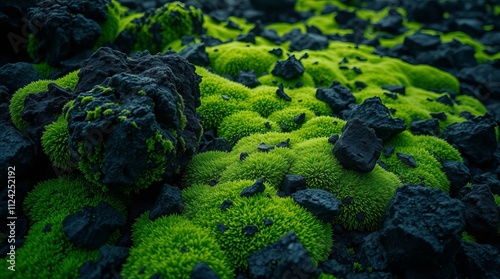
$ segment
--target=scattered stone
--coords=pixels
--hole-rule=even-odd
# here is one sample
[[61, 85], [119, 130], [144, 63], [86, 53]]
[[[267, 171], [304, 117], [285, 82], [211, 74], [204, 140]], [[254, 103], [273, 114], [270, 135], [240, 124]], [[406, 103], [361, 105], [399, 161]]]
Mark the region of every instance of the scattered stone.
[[222, 211], [225, 211], [234, 204], [230, 199], [226, 199], [221, 205], [220, 207]]
[[338, 140], [340, 138], [339, 134], [336, 134], [332, 135], [332, 136], [328, 138], [328, 142], [332, 144], [335, 144]]
[[460, 254], [458, 258], [460, 263], [456, 265], [464, 268], [466, 278], [500, 278], [500, 253], [498, 249], [493, 246], [486, 244], [463, 242], [462, 245]]
[[242, 161], [246, 159], [249, 155], [247, 152], [243, 152], [241, 153], [240, 154], [240, 161]]
[[259, 151], [263, 152], [267, 152], [275, 148], [275, 146], [271, 145], [267, 145], [263, 143], [261, 144], [259, 144], [257, 148], [258, 148]]
[[304, 67], [300, 61], [296, 59], [294, 55], [291, 55], [287, 60], [281, 61], [277, 61], [271, 73], [276, 76], [281, 77], [288, 80], [296, 78], [302, 76], [305, 71]]
[[258, 228], [254, 225], [247, 225], [246, 227], [242, 229], [242, 233], [243, 233], [248, 236], [252, 236], [256, 234], [258, 232]]
[[305, 34], [301, 34], [301, 35], [294, 38], [292, 38], [290, 46], [290, 51], [301, 51], [306, 49], [311, 50], [320, 50], [328, 48], [329, 43], [328, 38], [319, 34], [307, 33]]
[[314, 278], [319, 275], [319, 273], [315, 265], [309, 257], [309, 253], [300, 242], [294, 232], [290, 232], [276, 242], [275, 242], [251, 254], [248, 259], [249, 271], [251, 278], [285, 278], [290, 275], [290, 271], [294, 271], [296, 275], [299, 274], [304, 278]]
[[6, 64], [0, 67], [0, 80], [3, 86], [4, 86], [12, 93], [34, 81], [42, 79], [42, 77], [35, 69], [32, 64], [24, 62], [20, 62], [16, 63], [12, 63]]
[[361, 90], [367, 87], [367, 84], [361, 81], [355, 81], [355, 87], [359, 90]]
[[398, 98], [397, 94], [393, 93], [384, 92], [384, 95], [394, 100], [396, 100]]
[[264, 182], [262, 178], [259, 178], [254, 184], [248, 187], [247, 187], [241, 191], [240, 196], [245, 197], [249, 197], [255, 195], [259, 193], [263, 193], [265, 189], [265, 187]]
[[302, 113], [294, 117], [294, 122], [299, 125], [303, 124], [305, 120], [306, 114], [304, 113]]
[[395, 146], [394, 146], [390, 145], [392, 146], [387, 146], [383, 148], [382, 152], [386, 158], [390, 157], [393, 153], [395, 149]]
[[426, 34], [418, 32], [406, 37], [403, 44], [406, 49], [411, 53], [415, 53], [430, 50], [435, 48], [441, 44], [441, 40], [439, 35], [432, 35]]
[[265, 226], [270, 226], [274, 223], [273, 222], [271, 219], [267, 218], [266, 217], [263, 221], [263, 222]]
[[217, 228], [220, 233], [223, 233], [229, 229], [228, 227], [223, 224], [219, 222], [217, 224]]
[[387, 90], [391, 92], [397, 93], [403, 95], [407, 94], [406, 93], [406, 87], [403, 85], [386, 85], [381, 87], [383, 88], [381, 89]]
[[254, 34], [251, 32], [250, 32], [246, 34], [239, 34], [236, 39], [237, 41], [250, 43], [255, 44], [256, 42], [255, 34]]
[[288, 196], [296, 192], [301, 190], [305, 190], [307, 187], [306, 181], [304, 177], [302, 176], [290, 174], [286, 174], [280, 184], [279, 190], [283, 192], [285, 196]]
[[281, 82], [278, 86], [278, 89], [276, 90], [276, 94], [282, 99], [289, 102], [292, 100], [291, 97], [290, 97], [284, 92], [284, 88], [282, 83]]
[[439, 122], [438, 120], [433, 118], [434, 119], [416, 120], [415, 120], [411, 123], [410, 128], [410, 132], [415, 135], [438, 135], [440, 132]]
[[290, 139], [289, 138], [285, 140], [286, 141], [281, 142], [276, 145], [277, 148], [289, 148]]
[[496, 149], [496, 136], [495, 131], [496, 123], [494, 119], [490, 114], [487, 114], [461, 123], [455, 123], [447, 127], [444, 133], [444, 139], [449, 142], [449, 143], [458, 147], [459, 151], [466, 156], [473, 162], [479, 164], [487, 162], [493, 158], [493, 154]]
[[444, 94], [446, 95], [441, 96], [434, 101], [450, 106], [453, 106], [453, 102], [447, 94]]
[[413, 156], [406, 154], [398, 152], [396, 154], [399, 160], [403, 163], [411, 168], [416, 168], [417, 166], [416, 162]]
[[108, 279], [113, 272], [121, 268], [124, 263], [129, 255], [129, 249], [125, 247], [113, 246], [108, 245], [104, 245], [99, 248], [99, 256], [96, 262], [92, 261], [88, 261], [83, 264], [79, 269], [79, 279], [99, 279], [103, 278]]
[[328, 88], [321, 88], [317, 89], [316, 94], [316, 98], [328, 104], [332, 109], [336, 113], [337, 113], [347, 108], [350, 104], [354, 104], [356, 100], [351, 91], [347, 88], [343, 86], [338, 82], [336, 81]]
[[226, 26], [227, 28], [231, 29], [240, 30], [240, 31], [242, 30], [237, 23], [231, 20], [228, 20]]
[[464, 214], [464, 205], [459, 201], [451, 198], [443, 191], [425, 186], [411, 185], [405, 185], [398, 188], [395, 195], [390, 201], [386, 211], [380, 237], [380, 241], [384, 248], [389, 265], [397, 270], [420, 272], [442, 268], [452, 265], [455, 257], [460, 248], [462, 231], [465, 227]]
[[442, 120], [440, 121], [445, 121], [447, 118], [446, 114], [444, 113], [446, 112], [441, 112], [439, 113], [430, 113], [431, 117], [437, 119]]
[[254, 88], [260, 85], [262, 83], [260, 83], [254, 70], [249, 70], [251, 71], [240, 71], [238, 75], [235, 80], [235, 81], [240, 83], [250, 88]]
[[484, 239], [493, 238], [498, 231], [500, 224], [500, 211], [499, 206], [495, 203], [493, 195], [490, 189], [487, 185], [478, 184], [471, 187], [463, 187], [460, 191], [458, 198], [465, 204], [465, 212], [466, 230], [476, 236], [478, 236]]
[[63, 231], [68, 240], [76, 246], [89, 249], [96, 249], [105, 244], [111, 234], [118, 228], [124, 225], [125, 221], [122, 214], [105, 202], [101, 202], [95, 207], [86, 206], [81, 210], [67, 216], [63, 221]]
[[374, 129], [377, 136], [379, 138], [383, 141], [387, 141], [389, 139], [405, 130], [406, 130], [406, 125], [403, 119], [396, 118], [392, 118], [386, 106], [384, 105], [379, 97], [373, 97], [367, 99], [351, 114], [350, 118], [357, 118], [359, 119], [371, 128]]
[[305, 190], [300, 190], [292, 194], [291, 197], [300, 205], [304, 207], [315, 216], [320, 220], [327, 223], [332, 222], [335, 216], [339, 214], [340, 202], [333, 194], [324, 190], [318, 189], [307, 189]]
[[173, 214], [180, 214], [184, 208], [184, 204], [182, 198], [182, 193], [180, 189], [176, 187], [171, 186], [167, 184], [163, 184], [161, 192], [155, 203], [151, 209], [149, 215], [150, 220], [154, 220], [162, 216], [167, 216]]
[[372, 171], [380, 155], [382, 148], [382, 142], [376, 135], [374, 130], [366, 125], [361, 120], [354, 118], [355, 119], [350, 119], [344, 127], [345, 129], [342, 135], [335, 145], [333, 151], [334, 155], [345, 168], [348, 169], [366, 173]]
[[400, 13], [393, 9], [391, 9], [386, 17], [377, 22], [374, 26], [376, 29], [381, 31], [386, 32], [393, 34], [399, 34], [404, 30], [403, 25], [403, 17]]
[[193, 269], [190, 274], [190, 279], [220, 279], [220, 276], [214, 271], [204, 262], [199, 262]]

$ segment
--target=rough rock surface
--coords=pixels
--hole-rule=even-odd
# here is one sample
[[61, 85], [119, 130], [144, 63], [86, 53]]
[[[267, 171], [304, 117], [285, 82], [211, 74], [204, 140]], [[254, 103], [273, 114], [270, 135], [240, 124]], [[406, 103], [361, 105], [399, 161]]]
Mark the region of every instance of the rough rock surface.
[[190, 279], [220, 279], [220, 277], [204, 262], [199, 262], [193, 269], [190, 275]]
[[104, 245], [99, 248], [99, 257], [96, 262], [92, 261], [85, 262], [79, 269], [79, 279], [110, 279], [114, 278], [113, 271], [118, 270], [125, 261], [129, 254], [129, 249], [125, 247], [113, 246], [108, 245]]
[[248, 262], [251, 278], [271, 278], [275, 279], [282, 278], [290, 278], [299, 274], [301, 275], [301, 278], [313, 278], [318, 275], [317, 269], [312, 261], [309, 257], [309, 253], [300, 242], [295, 233], [289, 232], [288, 234], [276, 242], [269, 245], [251, 254], [248, 259]]
[[33, 65], [25, 62], [19, 62], [17, 63], [7, 64], [0, 67], [0, 83], [4, 86], [13, 94], [17, 89], [21, 88], [34, 81], [41, 79], [43, 77], [34, 69]]
[[184, 207], [181, 190], [179, 188], [165, 184], [162, 188], [160, 194], [155, 203], [150, 211], [149, 217], [152, 221], [162, 216], [173, 214], [179, 214], [183, 211]]
[[300, 205], [304, 207], [315, 216], [320, 220], [324, 222], [332, 222], [335, 216], [339, 213], [339, 209], [341, 204], [340, 202], [334, 195], [327, 191], [319, 189], [308, 189], [304, 190], [300, 190], [290, 196]]
[[68, 240], [76, 246], [91, 249], [97, 249], [106, 242], [111, 234], [118, 228], [124, 225], [125, 221], [122, 214], [105, 202], [100, 202], [97, 206], [93, 207], [87, 206], [81, 210], [66, 217], [63, 221], [63, 231]]
[[347, 108], [350, 104], [354, 104], [356, 100], [351, 91], [347, 88], [343, 86], [338, 82], [334, 82], [330, 88], [321, 88], [317, 89], [316, 94], [316, 98], [328, 104], [332, 109], [335, 114]]
[[370, 172], [374, 168], [382, 150], [382, 142], [376, 135], [374, 130], [366, 125], [360, 119], [355, 118], [348, 121], [344, 128], [344, 132], [333, 148], [333, 154], [345, 168], [362, 172]]

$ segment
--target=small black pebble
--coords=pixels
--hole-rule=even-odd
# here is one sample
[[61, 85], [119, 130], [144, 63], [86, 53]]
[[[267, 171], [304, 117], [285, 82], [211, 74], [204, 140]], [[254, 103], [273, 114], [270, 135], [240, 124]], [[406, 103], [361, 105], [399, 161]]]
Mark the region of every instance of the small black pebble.
[[406, 165], [412, 168], [416, 168], [417, 166], [417, 165], [413, 156], [406, 154], [397, 152], [396, 154], [399, 160], [405, 164]]
[[258, 178], [254, 184], [245, 188], [240, 192], [240, 196], [243, 197], [250, 197], [259, 193], [263, 193], [265, 189], [265, 187], [264, 182], [262, 178]]
[[439, 112], [441, 113], [430, 113], [431, 117], [434, 118], [444, 121], [448, 118], [447, 117], [445, 113], [443, 112]]
[[271, 50], [270, 49], [269, 53], [274, 54], [276, 56], [281, 57], [283, 53], [283, 52], [281, 48], [276, 48]]
[[44, 227], [43, 232], [46, 233], [51, 231], [51, 229], [52, 225], [50, 224], [48, 224]]
[[391, 156], [395, 149], [395, 146], [387, 146], [385, 147], [384, 147], [382, 151], [385, 157], [387, 157], [387, 158]]
[[219, 222], [218, 224], [217, 222], [217, 228], [220, 233], [223, 233], [229, 229], [228, 227], [223, 224]]
[[397, 94], [393, 93], [384, 92], [384, 95], [394, 100], [396, 100], [398, 98]]
[[367, 84], [361, 81], [355, 81], [354, 85], [355, 85], [356, 88], [358, 88], [358, 90], [361, 90], [367, 87]]
[[289, 146], [290, 139], [289, 138], [284, 141], [277, 144], [276, 147], [281, 148], [288, 148]]
[[303, 83], [302, 82], [298, 82], [295, 86], [297, 88], [299, 88], [303, 86]]
[[363, 61], [361, 62], [367, 61], [367, 59], [362, 57], [357, 56], [355, 58], [359, 61]]
[[285, 125], [281, 125], [280, 127], [283, 133], [284, 132], [288, 132], [289, 131], [287, 126]]
[[429, 97], [427, 98], [426, 99], [426, 100], [431, 102], [435, 100]]
[[240, 155], [240, 161], [242, 161], [246, 159], [249, 155], [247, 152], [242, 152]]
[[267, 129], [271, 129], [271, 124], [269, 122], [265, 122], [265, 125]]
[[267, 152], [275, 148], [274, 147], [273, 145], [267, 145], [263, 143], [262, 143], [260, 144], [259, 144], [257, 148], [258, 148], [259, 151], [263, 152]]
[[146, 267], [143, 267], [139, 270], [138, 274], [144, 274], [144, 273], [146, 269]]
[[277, 96], [283, 99], [288, 102], [292, 100], [284, 91], [284, 88], [282, 83], [281, 82], [278, 86], [278, 88], [276, 92]]
[[230, 97], [227, 95], [222, 95], [222, 98], [225, 100], [230, 100]]
[[181, 247], [180, 251], [183, 253], [185, 253], [187, 251], [187, 247], [185, 245]]
[[342, 204], [346, 204], [344, 205], [350, 204], [353, 200], [354, 199], [350, 196], [347, 197], [342, 200]]
[[355, 73], [359, 74], [363, 74], [362, 73], [361, 69], [357, 68], [358, 67], [353, 67], [352, 69]]
[[381, 160], [377, 160], [377, 164], [384, 169], [384, 170], [389, 171], [389, 169], [387, 165], [382, 161]]
[[334, 134], [328, 138], [328, 142], [332, 144], [335, 144], [338, 140], [340, 138], [339, 134]]
[[246, 227], [242, 229], [242, 231], [245, 235], [249, 236], [253, 236], [254, 235], [258, 232], [258, 228], [254, 225], [247, 225]]
[[263, 221], [263, 223], [267, 226], [269, 226], [273, 224], [273, 221], [271, 219], [267, 218], [266, 217]]
[[213, 180], [209, 181], [209, 186], [213, 187], [213, 186], [217, 185], [218, 181], [216, 180]]
[[230, 199], [226, 199], [221, 205], [220, 207], [222, 211], [226, 211], [227, 209], [233, 205], [233, 203]]
[[350, 69], [346, 66], [339, 66], [339, 69], [344, 70], [348, 70]]
[[302, 113], [294, 117], [294, 121], [296, 124], [300, 124], [299, 125], [304, 123], [306, 114], [304, 113]]

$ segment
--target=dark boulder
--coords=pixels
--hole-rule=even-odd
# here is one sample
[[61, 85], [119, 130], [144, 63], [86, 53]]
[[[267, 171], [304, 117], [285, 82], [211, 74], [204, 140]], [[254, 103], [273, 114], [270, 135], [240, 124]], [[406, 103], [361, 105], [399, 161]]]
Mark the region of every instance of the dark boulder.
[[34, 81], [42, 79], [42, 77], [35, 69], [32, 64], [24, 62], [17, 62], [19, 63], [6, 64], [0, 67], [0, 84], [7, 87], [7, 88], [12, 94], [20, 88], [25, 86]]
[[199, 44], [195, 44], [188, 46], [179, 52], [179, 55], [183, 57], [190, 62], [196, 65], [203, 66], [208, 66], [210, 63], [208, 55], [206, 51], [205, 46], [203, 43], [197, 43]]
[[440, 131], [439, 122], [438, 120], [433, 118], [434, 119], [416, 120], [415, 120], [411, 123], [410, 128], [410, 132], [415, 135], [439, 135]]
[[157, 199], [155, 203], [151, 209], [149, 215], [149, 220], [154, 220], [162, 216], [165, 216], [173, 214], [179, 214], [183, 211], [184, 207], [184, 203], [183, 203], [181, 190], [179, 188], [166, 184], [162, 186], [160, 194]]
[[297, 60], [294, 55], [291, 55], [287, 60], [281, 61], [277, 61], [272, 71], [271, 72], [273, 75], [281, 77], [285, 79], [293, 79], [302, 76], [305, 71], [305, 69], [300, 60]]
[[129, 254], [129, 249], [125, 247], [112, 246], [108, 245], [104, 245], [99, 248], [99, 256], [96, 262], [92, 261], [88, 261], [83, 264], [79, 269], [79, 279], [114, 279], [113, 271], [119, 270], [126, 260]]
[[356, 99], [355, 98], [350, 90], [342, 85], [338, 82], [334, 82], [330, 88], [318, 88], [316, 92], [316, 98], [328, 104], [332, 109], [335, 114], [347, 108], [350, 104], [354, 104]]
[[318, 189], [307, 189], [305, 190], [300, 190], [290, 196], [300, 205], [304, 207], [315, 216], [320, 220], [324, 222], [332, 222], [337, 214], [338, 215], [341, 202], [332, 194], [324, 190]]

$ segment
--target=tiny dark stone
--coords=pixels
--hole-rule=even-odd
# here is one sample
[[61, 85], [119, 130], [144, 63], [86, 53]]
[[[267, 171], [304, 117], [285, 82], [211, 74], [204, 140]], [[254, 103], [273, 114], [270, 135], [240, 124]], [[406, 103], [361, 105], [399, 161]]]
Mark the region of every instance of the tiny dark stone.
[[289, 148], [290, 139], [286, 139], [286, 140], [277, 144], [276, 147], [281, 148]]
[[350, 204], [353, 200], [353, 197], [349, 196], [345, 197], [342, 201], [342, 204], [346, 205]]
[[377, 160], [377, 164], [384, 169], [384, 170], [389, 171], [389, 167], [384, 162], [380, 160]]
[[46, 224], [46, 225], [43, 230], [44, 233], [50, 232], [52, 227], [52, 225], [50, 224]]
[[256, 234], [258, 232], [258, 228], [254, 225], [247, 225], [246, 227], [242, 229], [242, 233], [243, 233], [248, 236], [252, 236]]
[[259, 151], [263, 152], [267, 152], [275, 148], [275, 146], [271, 145], [267, 145], [263, 143], [259, 144], [257, 148], [258, 148]]
[[235, 80], [235, 81], [240, 83], [250, 88], [254, 88], [260, 85], [262, 83], [260, 83], [254, 70], [249, 70], [251, 71], [240, 71], [238, 75]]
[[446, 112], [441, 112], [439, 113], [430, 113], [431, 117], [437, 119], [444, 121], [448, 118], [447, 117], [445, 113]]
[[349, 67], [347, 66], [339, 66], [339, 69], [342, 70], [349, 70]]
[[357, 74], [362, 74], [362, 70], [356, 67], [353, 67], [352, 70]]
[[354, 104], [356, 100], [351, 91], [347, 88], [343, 86], [338, 82], [334, 82], [329, 88], [321, 88], [317, 89], [316, 94], [316, 98], [328, 104], [332, 109], [336, 113], [337, 113], [347, 108], [350, 104]]
[[287, 126], [285, 125], [281, 125], [280, 128], [282, 132], [288, 132], [289, 130]]
[[299, 125], [304, 123], [306, 115], [305, 113], [302, 113], [294, 117], [294, 121], [296, 124], [300, 124]]
[[180, 252], [183, 253], [185, 253], [187, 251], [187, 247], [184, 245], [180, 248]]
[[205, 44], [201, 43], [197, 43], [199, 44], [194, 44], [189, 46], [185, 48], [179, 52], [179, 55], [185, 58], [190, 62], [196, 65], [203, 66], [208, 66], [210, 63], [208, 55], [206, 51]]
[[386, 158], [390, 157], [393, 153], [395, 149], [395, 146], [387, 146], [383, 148], [382, 152]]
[[219, 222], [217, 224], [217, 228], [220, 233], [223, 233], [229, 229], [228, 227], [223, 224]]
[[449, 106], [453, 106], [453, 102], [448, 95], [446, 95], [446, 94], [436, 99], [435, 101]]
[[290, 102], [292, 99], [284, 92], [284, 88], [282, 83], [281, 82], [278, 86], [278, 90], [277, 88], [276, 93], [278, 96], [279, 97], [284, 100]]
[[384, 95], [394, 100], [396, 100], [398, 98], [397, 94], [393, 93], [384, 92]]
[[213, 187], [218, 184], [218, 181], [216, 180], [210, 180], [209, 182], [209, 186]]
[[231, 99], [230, 98], [228, 95], [221, 95], [222, 98], [227, 101]]
[[249, 155], [247, 152], [243, 152], [241, 153], [240, 154], [240, 161], [242, 161], [246, 159]]
[[241, 30], [241, 29], [238, 24], [231, 20], [228, 20], [226, 26], [226, 27], [230, 29]]
[[274, 223], [273, 222], [271, 219], [267, 218], [266, 217], [263, 221], [263, 222], [265, 226], [270, 226]]
[[222, 211], [226, 211], [227, 209], [233, 205], [233, 203], [230, 199], [226, 199], [221, 205], [220, 207]]
[[365, 218], [365, 214], [364, 212], [360, 212], [356, 214], [356, 217], [359, 222], [363, 222]]
[[412, 168], [416, 168], [417, 166], [417, 165], [413, 156], [406, 154], [398, 152], [396, 154], [399, 160], [405, 164], [406, 165]]
[[434, 119], [419, 120], [415, 120], [411, 123], [410, 128], [410, 132], [415, 135], [438, 135], [440, 131], [439, 122], [438, 120], [433, 118]]
[[396, 93], [403, 95], [407, 94], [406, 93], [406, 87], [403, 85], [386, 85], [381, 87], [383, 88], [381, 89], [387, 90], [391, 92]]
[[271, 124], [269, 122], [265, 122], [264, 125], [265, 125], [267, 129], [271, 129]]
[[255, 183], [252, 185], [243, 189], [240, 194], [240, 196], [245, 197], [249, 197], [255, 195], [259, 193], [263, 193], [265, 189], [265, 187], [264, 182], [262, 178], [258, 178]]
[[359, 90], [361, 90], [367, 87], [367, 84], [361, 81], [355, 81], [355, 87]]
[[303, 83], [299, 81], [295, 86], [296, 88], [300, 88], [303, 87]]
[[250, 32], [246, 34], [242, 34], [238, 35], [236, 40], [241, 42], [245, 42], [255, 44], [256, 42], [256, 38], [254, 33]]
[[271, 50], [268, 52], [278, 57], [281, 57], [283, 53], [283, 50], [280, 48], [275, 48]]
[[340, 138], [339, 134], [335, 134], [333, 135], [328, 138], [328, 142], [332, 144], [335, 144], [338, 140]]

